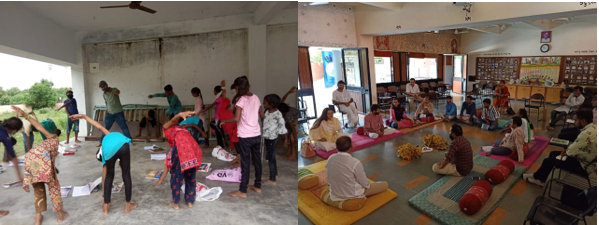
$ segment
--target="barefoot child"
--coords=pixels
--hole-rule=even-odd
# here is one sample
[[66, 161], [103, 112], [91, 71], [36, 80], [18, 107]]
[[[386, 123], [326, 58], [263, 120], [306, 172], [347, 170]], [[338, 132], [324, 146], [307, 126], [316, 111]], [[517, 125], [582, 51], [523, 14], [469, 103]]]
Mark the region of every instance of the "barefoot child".
[[[263, 113], [260, 108], [261, 103], [258, 97], [250, 92], [250, 85], [246, 76], [236, 78], [234, 82], [233, 86], [237, 91], [237, 95], [232, 99], [235, 106], [235, 116], [231, 119], [221, 121], [221, 126], [227, 123], [237, 123], [239, 140], [242, 176], [241, 183], [238, 191], [229, 192], [228, 194], [234, 197], [246, 198], [248, 188], [261, 194], [261, 184], [262, 166], [260, 154], [261, 132], [259, 122], [259, 117]], [[250, 156], [255, 168], [255, 177], [254, 186], [248, 186], [250, 173]]]
[[79, 114], [77, 107], [77, 103], [75, 99], [73, 97], [73, 92], [70, 90], [66, 92], [67, 100], [65, 100], [63, 105], [59, 108], [56, 110], [59, 111], [63, 108], [66, 107], [67, 119], [67, 127], [66, 129], [67, 133], [67, 137], [65, 143], [66, 144], [70, 143], [69, 142], [69, 138], [71, 130], [72, 129], [75, 134], [75, 140], [76, 144], [82, 142], [78, 140], [79, 124], [79, 120], [74, 120], [74, 121], [69, 118], [68, 117], [72, 115]]
[[225, 147], [224, 139], [224, 135], [223, 131], [219, 125], [221, 120], [220, 115], [220, 111], [222, 108], [222, 102], [225, 97], [223, 96], [226, 91], [225, 80], [221, 80], [221, 86], [215, 86], [213, 92], [216, 97], [215, 101], [200, 111], [200, 115], [205, 112], [215, 106], [216, 106], [215, 110], [214, 119], [209, 125], [216, 135], [217, 143], [220, 147]]
[[70, 117], [72, 119], [84, 119], [93, 126], [100, 130], [105, 136], [101, 143], [101, 154], [103, 169], [103, 176], [102, 189], [104, 201], [103, 202], [103, 214], [108, 215], [111, 201], [112, 187], [117, 159], [120, 160], [120, 165], [122, 172], [122, 176], [125, 188], [126, 203], [125, 212], [126, 214], [137, 207], [136, 203], [131, 202], [132, 190], [132, 184], [130, 172], [130, 150], [131, 140], [121, 133], [115, 132], [110, 132], [96, 121], [83, 114], [77, 114]]
[[200, 134], [203, 138], [207, 139], [207, 135], [201, 127], [203, 127], [203, 125], [202, 121], [199, 117], [195, 117], [191, 116], [186, 119], [179, 124], [179, 125], [188, 130], [194, 139], [199, 145], [199, 138]]
[[169, 104], [169, 106], [166, 111], [166, 116], [170, 119], [171, 119], [176, 115], [182, 111], [182, 105], [178, 97], [173, 91], [173, 87], [169, 84], [164, 87], [164, 93], [157, 93], [153, 95], [149, 95], [148, 98], [159, 97], [166, 97]]
[[[236, 168], [240, 166], [240, 161], [239, 148], [238, 144], [239, 142], [239, 138], [237, 132], [237, 123], [228, 123], [221, 126], [223, 131], [228, 134], [230, 143], [229, 146], [229, 152], [235, 154], [236, 154], [236, 158], [231, 162], [233, 168]], [[219, 118], [222, 120], [226, 120], [234, 117], [233, 109], [229, 109], [231, 105], [231, 100], [226, 97], [224, 91], [221, 96], [222, 98], [221, 104], [221, 108], [219, 112]], [[235, 150], [234, 152], [233, 147]]]
[[270, 175], [269, 180], [265, 181], [264, 184], [276, 184], [277, 169], [276, 162], [276, 156], [275, 152], [278, 135], [283, 135], [287, 133], [285, 126], [285, 121], [281, 113], [277, 108], [280, 102], [280, 98], [275, 94], [270, 94], [265, 96], [263, 104], [266, 111], [262, 117], [263, 121], [263, 131], [264, 143], [266, 147], [267, 154], [266, 155], [266, 160], [268, 160]]
[[55, 166], [55, 160], [58, 155], [58, 151], [59, 141], [57, 136], [49, 132], [36, 120], [28, 115], [18, 107], [12, 105], [12, 108], [19, 116], [27, 119], [36, 129], [47, 137], [44, 141], [36, 145], [25, 155], [24, 168], [24, 175], [23, 188], [26, 192], [30, 191], [29, 184], [34, 188], [34, 200], [36, 212], [35, 224], [41, 224], [43, 217], [41, 213], [46, 210], [46, 185], [48, 188], [50, 199], [53, 203], [53, 211], [57, 212], [57, 223], [62, 221], [69, 215], [63, 208], [60, 190], [60, 185], [57, 176], [57, 171]]
[[16, 117], [12, 117], [3, 121], [0, 124], [0, 142], [2, 142], [4, 146], [4, 154], [5, 162], [11, 161], [15, 167], [15, 171], [19, 182], [23, 181], [18, 165], [18, 159], [16, 155], [13, 147], [16, 143], [16, 140], [8, 135], [14, 135], [17, 131], [21, 130], [23, 126], [23, 122]]
[[[186, 129], [177, 125], [178, 120], [194, 115], [193, 111], [179, 113], [175, 116], [171, 120], [164, 124], [163, 129], [165, 137], [172, 148], [167, 155], [165, 162], [166, 171], [171, 172], [170, 186], [172, 190], [173, 201], [169, 204], [175, 209], [179, 209], [180, 196], [180, 192], [183, 181], [185, 181], [185, 200], [187, 203], [187, 207], [191, 208], [196, 198], [196, 182], [195, 177], [198, 169], [202, 162], [202, 152], [201, 148]], [[156, 188], [162, 183], [166, 176], [162, 175], [155, 185]]]
[[288, 150], [284, 157], [288, 160], [297, 160], [298, 144], [298, 123], [299, 111], [295, 107], [291, 107], [285, 103], [285, 101], [289, 94], [293, 93], [297, 91], [297, 87], [293, 86], [283, 97], [280, 103], [277, 108], [282, 113], [286, 123], [285, 126], [289, 133], [285, 136], [285, 140], [284, 145], [288, 146]]
[[[202, 126], [198, 126], [204, 133], [205, 131], [205, 125], [208, 124], [205, 117], [205, 113], [203, 112], [202, 111], [204, 107], [203, 102], [203, 98], [201, 92], [201, 91], [198, 87], [194, 87], [191, 91], [192, 96], [195, 98], [194, 105], [194, 109], [195, 117], [199, 117], [202, 122]], [[204, 147], [209, 147], [209, 140], [208, 136], [203, 137], [205, 140]]]
[[[156, 128], [156, 122], [155, 115], [155, 111], [151, 109], [150, 109], [148, 110], [147, 110], [146, 114], [142, 119], [140, 122], [139, 127], [139, 132], [137, 136], [135, 137], [141, 137], [141, 133], [143, 128], [146, 128], [147, 133], [147, 137], [151, 137], [152, 135], [151, 136], [150, 125], [152, 128]], [[156, 130], [156, 136], [159, 136], [159, 134]]]

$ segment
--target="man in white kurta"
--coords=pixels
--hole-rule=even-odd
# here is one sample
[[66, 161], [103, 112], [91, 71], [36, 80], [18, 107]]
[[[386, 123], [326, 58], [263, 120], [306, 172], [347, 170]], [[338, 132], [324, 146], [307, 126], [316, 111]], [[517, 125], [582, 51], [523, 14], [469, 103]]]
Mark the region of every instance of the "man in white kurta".
[[576, 86], [573, 93], [568, 97], [564, 104], [558, 107], [551, 112], [551, 119], [549, 124], [546, 129], [549, 130], [554, 130], [555, 124], [560, 121], [563, 117], [572, 111], [578, 110], [583, 103], [584, 103], [585, 97], [581, 94], [582, 92], [582, 87], [578, 86]]
[[409, 83], [406, 87], [406, 94], [410, 97], [408, 97], [410, 108], [413, 110], [415, 110], [414, 103], [414, 101], [418, 101], [420, 102], [424, 101], [424, 99], [420, 97], [420, 92], [419, 87], [416, 83], [415, 79], [413, 78], [411, 79], [410, 80], [410, 85]]
[[345, 88], [345, 82], [341, 80], [337, 83], [338, 89], [333, 92], [333, 104], [339, 105], [340, 110], [348, 115], [349, 125], [345, 124], [346, 127], [350, 126], [352, 128], [357, 126], [358, 120], [358, 111], [351, 97], [349, 92]]

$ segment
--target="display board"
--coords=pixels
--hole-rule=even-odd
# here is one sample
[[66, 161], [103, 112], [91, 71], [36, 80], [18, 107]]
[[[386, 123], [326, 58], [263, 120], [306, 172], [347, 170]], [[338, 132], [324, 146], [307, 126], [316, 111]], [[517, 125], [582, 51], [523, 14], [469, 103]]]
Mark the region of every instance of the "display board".
[[564, 64], [562, 69], [563, 73], [563, 82], [568, 84], [583, 85], [593, 85], [597, 84], [597, 56], [564, 56]]
[[559, 83], [560, 74], [560, 70], [562, 57], [554, 56], [550, 56], [546, 57], [522, 57], [522, 62], [520, 70], [520, 79], [525, 82], [533, 83], [537, 82], [544, 83], [548, 81], [555, 83]]
[[520, 58], [518, 57], [477, 57], [477, 66], [476, 68], [477, 80], [504, 80], [508, 81], [511, 79], [517, 80], [519, 76]]

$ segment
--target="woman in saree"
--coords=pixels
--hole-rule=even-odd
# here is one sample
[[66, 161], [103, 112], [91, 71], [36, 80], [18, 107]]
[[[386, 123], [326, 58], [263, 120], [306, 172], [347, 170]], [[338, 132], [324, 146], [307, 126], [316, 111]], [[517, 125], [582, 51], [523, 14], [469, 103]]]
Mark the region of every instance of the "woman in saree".
[[315, 147], [317, 149], [321, 149], [326, 151], [330, 151], [336, 149], [336, 145], [335, 143], [338, 137], [347, 136], [351, 138], [351, 134], [344, 133], [339, 120], [333, 116], [334, 113], [332, 109], [326, 108], [322, 113], [320, 117], [316, 120], [309, 132], [310, 139], [316, 142]]
[[58, 149], [59, 143], [58, 136], [47, 131], [39, 122], [16, 106], [11, 107], [17, 114], [20, 117], [26, 118], [38, 131], [46, 136], [45, 140], [35, 146], [25, 154], [23, 189], [27, 192], [31, 191], [29, 185], [33, 186], [34, 192], [34, 200], [36, 212], [35, 223], [37, 225], [41, 224], [43, 217], [41, 213], [46, 210], [46, 185], [48, 188], [50, 199], [53, 203], [53, 211], [57, 212], [57, 222], [62, 222], [68, 215], [63, 207], [60, 190], [60, 185], [57, 177], [58, 171], [56, 168], [55, 160], [58, 155]]
[[495, 98], [493, 104], [498, 110], [500, 112], [502, 112], [503, 108], [507, 108], [508, 106], [510, 93], [508, 88], [505, 84], [505, 80], [501, 80], [495, 91]]

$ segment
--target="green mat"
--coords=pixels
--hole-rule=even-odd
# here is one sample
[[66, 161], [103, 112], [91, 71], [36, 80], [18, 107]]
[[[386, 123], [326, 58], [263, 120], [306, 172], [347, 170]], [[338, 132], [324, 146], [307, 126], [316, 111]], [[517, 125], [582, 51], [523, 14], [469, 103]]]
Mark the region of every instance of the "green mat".
[[[516, 166], [514, 171], [507, 180], [498, 185], [494, 185], [493, 192], [491, 196], [480, 211], [471, 216], [466, 215], [459, 211], [458, 203], [460, 198], [469, 188], [474, 182], [473, 178], [485, 179], [484, 174], [487, 170], [495, 166], [499, 161], [494, 159], [478, 155], [473, 158], [475, 167], [469, 175], [462, 177], [445, 176], [440, 179], [429, 187], [417, 194], [409, 200], [409, 204], [432, 218], [440, 223], [450, 225], [467, 225], [482, 224], [485, 220], [501, 202], [503, 198], [520, 178], [525, 171], [524, 168]], [[432, 199], [438, 202], [431, 202]], [[442, 190], [440, 194], [438, 190]]]
[[498, 129], [502, 129], [506, 127], [507, 124], [511, 122], [511, 120], [501, 119], [499, 119], [498, 124]]

